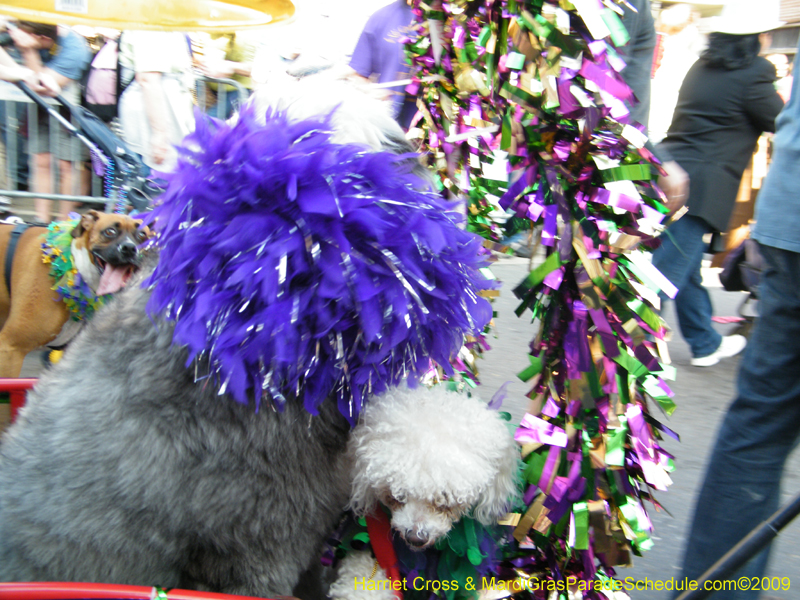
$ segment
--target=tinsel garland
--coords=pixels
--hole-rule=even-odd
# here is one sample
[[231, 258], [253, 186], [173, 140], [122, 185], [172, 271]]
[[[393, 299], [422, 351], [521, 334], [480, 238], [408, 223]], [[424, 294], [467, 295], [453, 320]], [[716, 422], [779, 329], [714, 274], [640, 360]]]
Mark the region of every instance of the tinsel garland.
[[80, 222], [77, 220], [54, 222], [49, 225], [45, 240], [42, 244], [42, 259], [44, 263], [50, 265], [50, 275], [55, 282], [52, 289], [58, 293], [62, 301], [69, 310], [70, 319], [76, 321], [82, 321], [90, 319], [96, 310], [103, 306], [113, 295], [97, 296], [75, 267], [72, 255], [72, 231]]
[[260, 402], [263, 394], [277, 408], [294, 396], [313, 414], [327, 397], [336, 396], [342, 413], [353, 423], [367, 398], [405, 380], [412, 382], [424, 375], [433, 359], [450, 375], [450, 362], [468, 333], [479, 333], [491, 318], [491, 306], [478, 293], [494, 284], [479, 272], [485, 265], [479, 238], [457, 226], [463, 219], [453, 205], [431, 190], [431, 184], [412, 171], [416, 158], [331, 142], [330, 117], [292, 123], [283, 113], [268, 112], [263, 124], [252, 109], [245, 109], [233, 125], [200, 117], [196, 131], [185, 141], [182, 157], [150, 219], [158, 222], [160, 261], [148, 283], [153, 290], [148, 310], [175, 321], [174, 342], [188, 346], [190, 359], [210, 368], [198, 376], [212, 375], [221, 389], [242, 402]]
[[[652, 307], [660, 290], [672, 296], [675, 291], [639, 251], [651, 246], [667, 212], [659, 189], [651, 182], [655, 160], [645, 147], [641, 125], [630, 123], [625, 101], [636, 101], [619, 73], [625, 64], [615, 49], [628, 42], [619, 5], [612, 1], [466, 0], [428, 4], [414, 0], [417, 37], [408, 40], [407, 53], [417, 73], [407, 91], [418, 95], [421, 116], [416, 131], [450, 195], [469, 199], [470, 227], [492, 242], [502, 235], [491, 214], [499, 208], [540, 228], [547, 256], [514, 291], [521, 301], [518, 316], [529, 310], [538, 332], [530, 345], [530, 367], [519, 376], [531, 384], [532, 409], [515, 432], [526, 460], [524, 499], [503, 535], [494, 539], [502, 558], [492, 567], [498, 581], [507, 582], [511, 595], [544, 599], [569, 581], [584, 599], [606, 598], [598, 586], [608, 587], [616, 566], [630, 564], [630, 556], [652, 546], [646, 501], [659, 508], [651, 489], [664, 490], [670, 484], [671, 457], [658, 443], [661, 433], [674, 434], [650, 415], [656, 405], [669, 415], [675, 408], [665, 381], [675, 374], [664, 358], [666, 327]], [[499, 149], [508, 154], [508, 179], [486, 175]]]

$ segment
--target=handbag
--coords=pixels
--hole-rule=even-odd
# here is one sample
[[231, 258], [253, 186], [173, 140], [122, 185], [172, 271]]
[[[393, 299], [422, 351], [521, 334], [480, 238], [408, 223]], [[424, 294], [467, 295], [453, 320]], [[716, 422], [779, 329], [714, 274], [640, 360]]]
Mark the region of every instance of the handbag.
[[748, 238], [738, 246], [729, 252], [722, 264], [722, 270], [719, 275], [720, 282], [726, 291], [744, 291], [755, 293], [757, 289], [763, 264], [763, 260], [756, 241]]

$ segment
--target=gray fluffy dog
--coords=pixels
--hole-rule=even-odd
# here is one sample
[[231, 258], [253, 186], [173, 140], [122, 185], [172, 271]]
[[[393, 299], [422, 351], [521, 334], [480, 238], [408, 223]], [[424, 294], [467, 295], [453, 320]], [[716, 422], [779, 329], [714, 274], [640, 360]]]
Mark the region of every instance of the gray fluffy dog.
[[[194, 382], [194, 373], [186, 368], [187, 350], [173, 345], [173, 324], [151, 320], [145, 309], [150, 294], [134, 283], [94, 317], [58, 366], [41, 379], [17, 422], [6, 433], [0, 445], [0, 581], [89, 581], [196, 588], [228, 593], [271, 597], [293, 593], [307, 597], [321, 596], [321, 588], [297, 589], [302, 574], [318, 560], [323, 542], [348, 500], [350, 485], [346, 454], [349, 427], [333, 402], [323, 403], [319, 416], [311, 417], [298, 402], [288, 402], [283, 413], [264, 405], [261, 410], [219, 397], [214, 382]], [[352, 100], [350, 92], [334, 93], [329, 85], [323, 92], [299, 90], [295, 99], [265, 102], [288, 109], [295, 119], [322, 114], [341, 104], [335, 123], [338, 142], [360, 141], [378, 148], [408, 151], [398, 127], [366, 101]], [[315, 583], [315, 577], [302, 577], [303, 583]]]
[[57, 367], [39, 382], [18, 422], [7, 433], [0, 448], [0, 581], [90, 581], [192, 588], [266, 597], [291, 594], [300, 575], [320, 553], [320, 545], [348, 499], [349, 485], [343, 458], [349, 427], [332, 402], [324, 404], [320, 417], [312, 418], [298, 402], [289, 402], [282, 413], [219, 399], [215, 386], [193, 383], [193, 374], [185, 368], [186, 350], [172, 346], [172, 325], [163, 322], [154, 327], [144, 308], [149, 294], [134, 285], [97, 315]]

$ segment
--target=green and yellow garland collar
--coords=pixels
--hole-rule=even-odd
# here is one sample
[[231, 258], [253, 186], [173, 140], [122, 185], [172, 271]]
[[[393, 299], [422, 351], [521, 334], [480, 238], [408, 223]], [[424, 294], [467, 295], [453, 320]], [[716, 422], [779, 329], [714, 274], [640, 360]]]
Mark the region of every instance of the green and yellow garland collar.
[[111, 294], [97, 296], [75, 267], [72, 254], [72, 231], [78, 224], [80, 220], [56, 222], [49, 224], [45, 240], [42, 244], [43, 262], [50, 265], [50, 275], [56, 281], [51, 289], [57, 292], [69, 311], [71, 319], [75, 321], [83, 321], [91, 318], [95, 311], [104, 305], [110, 299]]

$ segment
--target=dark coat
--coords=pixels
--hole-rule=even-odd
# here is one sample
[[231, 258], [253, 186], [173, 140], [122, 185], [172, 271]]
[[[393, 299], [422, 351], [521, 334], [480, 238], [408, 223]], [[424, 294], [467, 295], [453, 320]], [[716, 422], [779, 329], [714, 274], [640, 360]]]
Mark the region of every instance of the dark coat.
[[764, 58], [758, 56], [750, 66], [736, 70], [715, 69], [707, 67], [702, 59], [697, 61], [688, 72], [681, 87], [671, 126], [666, 137], [661, 144], [690, 176], [690, 190], [687, 205], [690, 214], [702, 218], [717, 231], [726, 231], [735, 202], [742, 175], [749, 162], [761, 132], [775, 132], [775, 119], [784, 105], [773, 84], [776, 78], [774, 66]]
[[632, 120], [647, 126], [650, 107], [651, 83], [651, 73], [653, 61], [653, 56], [657, 39], [649, 0], [629, 0], [628, 4], [634, 7], [635, 11], [623, 3], [623, 23], [630, 37], [629, 43], [619, 48], [619, 52], [625, 59], [626, 65], [621, 74], [627, 84], [635, 94], [636, 100], [630, 107]]

